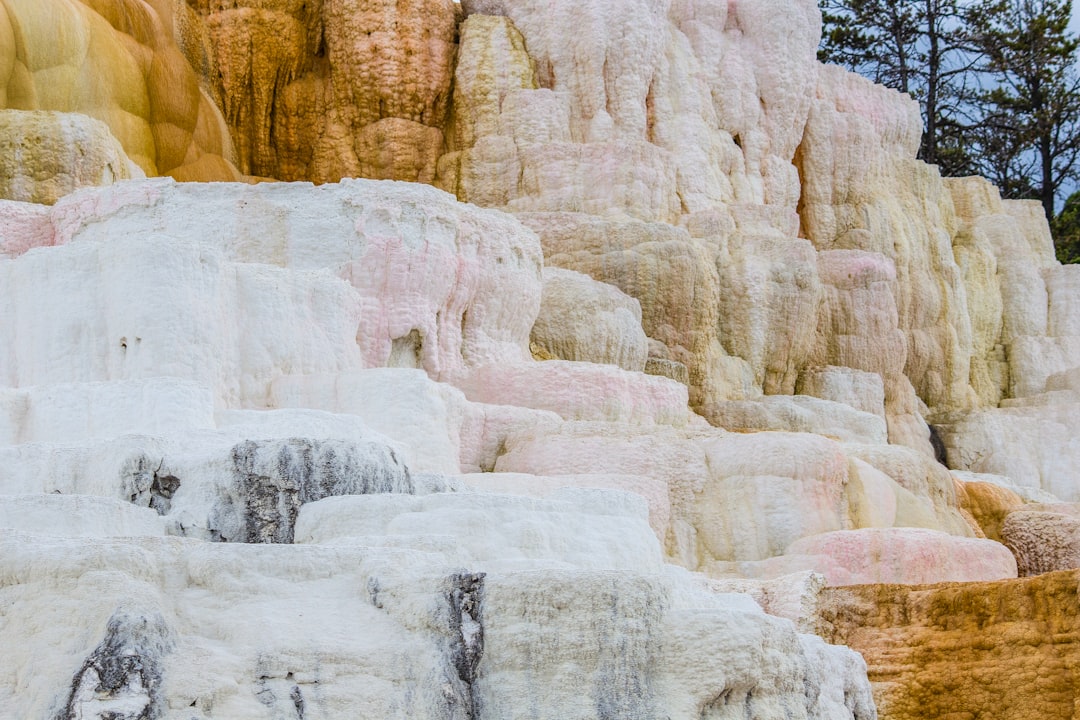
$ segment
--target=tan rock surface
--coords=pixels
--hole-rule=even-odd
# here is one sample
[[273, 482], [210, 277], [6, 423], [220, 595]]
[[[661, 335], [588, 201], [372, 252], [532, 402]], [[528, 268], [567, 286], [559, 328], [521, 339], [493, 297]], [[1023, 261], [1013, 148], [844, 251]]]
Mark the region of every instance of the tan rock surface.
[[[962, 275], [953, 254], [952, 242], [956, 221], [951, 196], [934, 167], [913, 160], [922, 128], [917, 105], [910, 99], [832, 66], [819, 68], [816, 95], [796, 160], [802, 181], [801, 219], [803, 233], [818, 249], [878, 253], [893, 264], [895, 280], [890, 280], [897, 323], [906, 343], [901, 368], [921, 399], [932, 408], [968, 408], [977, 402], [969, 381], [972, 339]], [[887, 357], [896, 358], [891, 344]]]
[[948, 470], [926, 454], [905, 446], [878, 444], [846, 444], [843, 449], [851, 457], [859, 459], [889, 477], [898, 487], [895, 526], [934, 529], [961, 536], [973, 536], [977, 534], [960, 512], [953, 479]]
[[807, 365], [815, 342], [814, 327], [823, 293], [817, 254], [809, 241], [784, 236], [778, 232], [760, 233], [735, 233], [725, 247], [720, 247], [715, 261], [720, 274], [720, 338], [728, 354], [747, 360], [754, 372], [754, 382], [768, 394], [793, 394], [800, 369]]
[[648, 340], [641, 326], [641, 308], [639, 303], [613, 286], [596, 281], [581, 273], [550, 267], [545, 269], [540, 311], [531, 333], [531, 343], [551, 356], [567, 360], [609, 364], [628, 370], [643, 371], [648, 353]]
[[[961, 508], [971, 516], [987, 538], [1002, 542], [1001, 530], [1006, 518], [1010, 513], [1023, 507], [1025, 501], [1014, 492], [1006, 488], [986, 482], [966, 482], [958, 480], [956, 484], [958, 500]], [[1026, 574], [1021, 569], [1021, 575]]]
[[[1080, 500], [1080, 272], [1056, 266], [1037, 204], [1006, 201], [983, 180], [947, 180], [915, 158], [921, 131], [917, 102], [815, 61], [821, 15], [814, 0], [152, 0], [0, 0], [0, 107], [82, 112], [118, 143], [69, 173], [80, 145], [30, 140], [0, 160], [45, 187], [43, 199], [115, 177], [126, 153], [146, 173], [196, 180], [249, 177], [324, 182], [202, 186], [153, 181], [77, 193], [47, 210], [0, 201], [2, 287], [0, 379], [16, 387], [0, 394], [0, 435], [18, 444], [4, 482], [64, 480], [45, 441], [144, 431], [157, 422], [273, 423], [281, 410], [322, 436], [366, 422], [393, 442], [424, 488], [546, 497], [485, 500], [445, 491], [421, 514], [389, 512], [374, 533], [354, 509], [397, 500], [350, 500], [313, 523], [312, 539], [407, 538], [387, 530], [400, 519], [426, 554], [458, 536], [481, 557], [503, 562], [505, 536], [536, 561], [581, 563], [599, 573], [490, 578], [488, 645], [478, 684], [497, 717], [572, 717], [593, 690], [598, 715], [614, 717], [872, 717], [853, 655], [841, 667], [778, 621], [708, 620], [691, 587], [713, 602], [723, 583], [761, 577], [758, 597], [801, 622], [821, 603], [821, 632], [867, 650], [886, 718], [1072, 717], [1078, 713], [1077, 575], [932, 589], [874, 586], [818, 594], [820, 584], [1000, 579], [1080, 564], [1080, 527], [1071, 511], [1020, 504], [1047, 491]], [[631, 534], [604, 512], [532, 522], [562, 495], [598, 509], [637, 506]], [[959, 481], [934, 455], [927, 418], [935, 422], [953, 466], [999, 473], [1027, 490]], [[62, 465], [103, 485], [116, 479], [67, 448]], [[660, 553], [683, 566], [646, 580], [616, 575], [642, 561], [659, 569]], [[164, 375], [188, 379], [166, 403], [142, 392]], [[485, 211], [426, 186], [337, 180], [353, 176], [433, 184]], [[503, 531], [481, 533], [484, 502]], [[213, 681], [240, 685], [252, 662]], [[329, 578], [332, 564], [310, 556], [305, 566]], [[326, 598], [296, 585], [293, 599]], [[35, 164], [18, 155], [24, 145], [45, 160]], [[368, 576], [347, 576], [354, 592]], [[135, 383], [113, 398], [116, 381]]]
[[809, 358], [810, 367], [841, 366], [875, 374], [882, 382], [884, 409], [891, 442], [912, 447], [928, 455], [932, 454], [928, 439], [928, 431], [920, 413], [916, 393], [904, 370], [909, 344], [908, 338], [901, 329], [898, 302], [900, 287], [895, 262], [881, 253], [842, 249], [821, 251], [817, 255], [817, 264], [823, 287], [823, 300], [818, 314], [815, 344]]
[[686, 230], [661, 223], [607, 220], [576, 213], [525, 213], [518, 217], [540, 235], [546, 264], [578, 271], [616, 287], [639, 301], [642, 312], [642, 325], [647, 335], [666, 345], [669, 359], [684, 364], [688, 369], [691, 407], [698, 408], [711, 401], [744, 397], [755, 392], [753, 371], [748, 363], [727, 353], [717, 331], [720, 313], [720, 276], [710, 250], [695, 242]]
[[914, 587], [878, 585], [825, 589], [820, 596], [817, 631], [829, 642], [847, 644], [865, 657], [880, 717], [895, 720], [938, 718], [952, 720], [989, 717], [999, 720], [1042, 720], [1075, 718], [1080, 690], [1080, 571], [1064, 571], [1027, 579], [960, 584], [953, 583]]
[[144, 176], [142, 170], [130, 160], [104, 123], [81, 114], [34, 111], [0, 110], [0, 198], [51, 205], [60, 198], [81, 187], [111, 184], [116, 181]]

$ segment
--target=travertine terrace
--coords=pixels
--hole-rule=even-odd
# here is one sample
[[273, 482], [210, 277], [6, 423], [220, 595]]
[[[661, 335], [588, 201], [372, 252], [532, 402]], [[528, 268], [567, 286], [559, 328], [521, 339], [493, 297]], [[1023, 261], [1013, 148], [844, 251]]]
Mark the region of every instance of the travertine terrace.
[[525, 720], [1072, 718], [1080, 704], [1076, 610], [1080, 536], [1080, 267], [1058, 265], [1039, 204], [1005, 200], [982, 178], [947, 179], [915, 158], [922, 128], [915, 101], [815, 59], [821, 20], [814, 0], [100, 0], [0, 0], [0, 438], [0, 643], [11, 671], [0, 677], [0, 717], [96, 720], [370, 719]]

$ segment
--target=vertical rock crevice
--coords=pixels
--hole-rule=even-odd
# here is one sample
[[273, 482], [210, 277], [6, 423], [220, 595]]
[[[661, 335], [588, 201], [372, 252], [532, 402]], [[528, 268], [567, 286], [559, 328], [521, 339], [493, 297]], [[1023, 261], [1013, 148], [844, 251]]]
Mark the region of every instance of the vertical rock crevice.
[[450, 576], [446, 598], [449, 614], [449, 661], [453, 674], [444, 690], [448, 720], [478, 720], [481, 716], [480, 700], [475, 685], [484, 650], [484, 629], [482, 611], [485, 573], [463, 573]]

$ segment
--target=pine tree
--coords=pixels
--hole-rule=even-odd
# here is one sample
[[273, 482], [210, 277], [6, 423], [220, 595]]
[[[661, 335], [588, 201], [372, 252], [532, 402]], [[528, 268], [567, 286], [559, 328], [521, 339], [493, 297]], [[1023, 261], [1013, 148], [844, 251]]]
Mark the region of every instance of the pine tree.
[[1065, 203], [1060, 214], [1055, 217], [1052, 226], [1057, 256], [1062, 263], [1080, 263], [1080, 190], [1071, 194]]
[[965, 25], [973, 0], [820, 0], [823, 17], [823, 39], [819, 54], [820, 60], [842, 65], [877, 82], [910, 94], [920, 102], [926, 126], [919, 156], [927, 162], [940, 165], [944, 174], [959, 174], [971, 171], [972, 161], [967, 150], [966, 133], [972, 124], [965, 112], [975, 84], [973, 78], [979, 59], [969, 40]]
[[1071, 12], [1071, 0], [995, 0], [968, 18], [973, 42], [986, 59], [987, 89], [982, 95], [985, 118], [980, 156], [983, 174], [1000, 184], [1007, 197], [1035, 197], [1041, 201], [1048, 220], [1054, 221], [1055, 197], [1066, 184], [1077, 178], [1077, 164], [1080, 159], [1080, 78], [1073, 68], [1079, 41], [1068, 33], [1068, 25]]
[[911, 0], [892, 2], [885, 0], [820, 0], [824, 27], [822, 44], [819, 50], [819, 60], [844, 66], [877, 82], [904, 92], [911, 92], [915, 73], [919, 62], [917, 46], [918, 30], [915, 3]]

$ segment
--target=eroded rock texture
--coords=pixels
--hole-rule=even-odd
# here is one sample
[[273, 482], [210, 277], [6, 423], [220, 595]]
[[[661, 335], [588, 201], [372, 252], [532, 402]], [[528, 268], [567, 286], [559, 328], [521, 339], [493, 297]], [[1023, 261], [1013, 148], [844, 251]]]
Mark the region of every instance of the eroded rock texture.
[[[15, 234], [44, 231], [35, 244], [64, 246], [48, 258], [27, 254], [4, 264], [4, 271], [27, 277], [42, 274], [31, 265], [63, 262], [70, 270], [10, 296], [0, 335], [10, 338], [0, 374], [14, 387], [68, 381], [140, 379], [165, 374], [197, 380], [215, 389], [222, 406], [265, 407], [270, 381], [284, 374], [317, 375], [384, 365], [423, 368], [437, 378], [461, 375], [469, 366], [524, 358], [540, 298], [542, 260], [535, 235], [505, 215], [463, 206], [439, 191], [421, 186], [364, 184], [320, 186], [176, 184], [161, 180], [72, 196], [53, 207], [43, 226], [38, 215], [16, 218], [8, 225]], [[60, 356], [45, 365], [18, 360], [13, 332], [25, 343], [51, 343], [49, 332], [63, 332], [62, 323], [43, 320], [50, 315], [80, 317], [103, 330], [76, 339], [78, 368]], [[34, 306], [43, 319], [35, 328], [15, 330], [16, 316]], [[139, 274], [125, 271], [129, 261], [147, 268]], [[137, 305], [121, 301], [130, 297], [142, 298]]]
[[861, 653], [866, 660], [880, 715], [889, 718], [970, 717], [988, 715], [1005, 720], [1073, 717], [1080, 688], [1076, 663], [1080, 640], [1078, 597], [1080, 577], [1077, 571], [1063, 571], [1032, 578], [991, 583], [949, 584], [921, 587], [876, 585], [825, 590], [817, 629], [827, 640], [847, 644]]
[[[389, 717], [469, 718], [495, 707], [505, 717], [647, 716], [671, 707], [691, 716], [727, 709], [810, 718], [875, 716], [860, 660], [849, 653], [799, 635], [791, 621], [767, 616], [750, 599], [719, 593], [702, 578], [669, 564], [660, 539], [677, 538], [678, 557], [696, 569], [715, 558], [769, 557], [796, 538], [853, 523], [843, 485], [849, 462], [839, 444], [814, 435], [734, 435], [703, 423], [687, 408], [688, 388], [680, 382], [610, 365], [568, 360], [535, 361], [528, 350], [543, 287], [536, 235], [507, 215], [463, 205], [433, 188], [356, 181], [337, 185], [204, 186], [157, 180], [74, 193], [40, 214], [9, 202], [14, 241], [5, 248], [3, 391], [0, 395], [0, 491], [0, 506], [14, 585], [5, 588], [22, 617], [38, 617], [37, 603], [47, 596], [56, 640], [35, 657], [32, 688], [4, 687], [4, 701], [31, 715], [67, 702], [69, 679], [100, 640], [71, 630], [113, 613], [123, 597], [137, 596], [164, 618], [177, 645], [161, 662], [163, 702], [205, 718], [365, 711]], [[611, 463], [620, 446], [582, 448], [606, 479], [568, 452], [557, 478], [554, 452], [528, 459], [530, 448], [577, 425], [617, 440], [648, 432], [704, 462], [658, 474], [633, 453]], [[769, 495], [767, 474], [746, 482], [734, 460], [761, 452], [798, 498], [748, 536], [735, 525]], [[470, 489], [463, 473], [513, 468], [511, 460], [528, 472], [515, 493], [484, 494]], [[635, 301], [582, 275], [572, 286], [612, 308], [618, 324], [637, 320]], [[80, 317], [97, 328], [49, 355], [65, 323]], [[115, 685], [115, 695], [145, 703], [135, 670]], [[630, 341], [639, 365], [648, 342], [639, 325]], [[16, 623], [6, 626], [4, 644], [23, 646]], [[731, 488], [746, 495], [739, 507], [726, 507], [722, 499]], [[708, 505], [695, 507], [692, 487], [706, 492]], [[528, 485], [546, 486], [546, 498], [529, 498]], [[85, 516], [77, 526], [62, 519], [77, 507]], [[809, 519], [796, 506], [805, 499], [817, 508]], [[826, 489], [810, 480], [820, 470], [829, 476]], [[49, 539], [18, 553], [31, 537]]]
[[162, 685], [164, 656], [173, 649], [173, 639], [161, 615], [153, 612], [143, 615], [130, 608], [120, 608], [109, 618], [102, 641], [92, 652], [72, 680], [71, 692], [64, 707], [54, 716], [55, 720], [80, 720], [84, 718], [149, 718], [161, 716], [165, 708]]
[[1019, 509], [1007, 515], [1001, 529], [1002, 541], [1016, 554], [1020, 576], [1029, 576], [1066, 569], [1080, 569], [1080, 507], [1075, 505], [1043, 506], [1035, 505], [1028, 509]]
[[346, 176], [432, 182], [443, 145], [457, 45], [457, 6], [449, 0], [319, 0], [311, 2], [242, 0], [225, 3], [194, 0], [189, 3], [198, 22], [203, 24], [207, 57], [202, 78], [219, 99], [235, 145], [238, 167], [246, 174], [289, 180], [334, 182]]
[[[40, 535], [30, 550], [27, 535], [2, 531], [4, 574], [18, 581], [0, 589], [13, 622], [1, 631], [9, 648], [23, 622], [44, 622], [39, 651], [19, 660], [30, 672], [24, 687], [0, 689], [5, 702], [32, 715], [58, 702], [64, 718], [109, 711], [150, 718], [172, 706], [198, 718], [320, 715], [363, 710], [387, 718], [474, 718], [493, 711], [503, 717], [642, 716], [673, 709], [694, 717], [723, 708], [799, 718], [876, 718], [860, 658], [848, 651], [796, 633], [793, 623], [765, 615], [749, 598], [715, 593], [699, 580], [664, 565], [639, 499], [579, 491], [550, 501], [525, 502], [493, 495], [439, 494], [422, 499], [390, 495], [337, 497], [303, 506], [300, 523], [323, 534], [318, 540], [297, 529], [298, 545], [223, 544], [176, 538], [70, 540]], [[609, 542], [614, 529], [638, 544], [635, 552], [621, 552]], [[105, 636], [72, 631], [110, 616]], [[507, 533], [501, 545], [474, 533], [484, 526]], [[113, 608], [130, 597], [139, 597], [140, 612], [123, 614]], [[534, 542], [538, 530], [548, 534], [546, 550]], [[554, 548], [578, 549], [552, 562]], [[389, 532], [367, 535], [379, 523], [390, 524]]]
[[13, 200], [51, 205], [64, 196], [82, 187], [107, 185], [120, 180], [145, 177], [143, 171], [130, 161], [106, 125], [88, 116], [72, 113], [2, 110], [0, 117], [0, 197]]
[[[176, 167], [212, 169], [202, 155], [232, 159], [246, 175], [323, 182], [358, 176], [436, 183], [464, 200], [513, 212], [540, 234], [547, 263], [589, 274], [639, 300], [653, 371], [688, 383], [692, 407], [717, 426], [745, 428], [721, 403], [796, 392], [822, 367], [840, 366], [881, 376], [889, 441], [932, 453], [924, 418], [932, 413], [966, 449], [980, 442], [977, 415], [957, 427], [950, 415], [1042, 392], [1049, 375], [1071, 370], [1073, 328], [1060, 312], [1041, 308], [1040, 297], [1065, 309], [1074, 290], [1070, 273], [1055, 270], [1046, 231], [1032, 206], [1002, 200], [978, 179], [942, 180], [934, 169], [913, 159], [922, 127], [913, 101], [813, 59], [820, 21], [814, 3], [728, 7], [706, 1], [615, 6], [602, 0], [568, 4], [383, 0], [165, 3], [60, 1], [50, 14], [13, 0], [9, 107], [22, 107], [29, 76], [74, 64], [64, 73], [94, 77], [129, 60], [54, 48], [55, 59], [33, 54], [47, 31], [90, 28], [114, 45], [138, 56], [107, 87], [143, 98], [124, 112], [149, 119], [154, 150], [128, 139], [139, 123], [109, 124], [129, 155], [154, 174]], [[964, 470], [1025, 475], [1023, 482], [1052, 484], [1049, 453], [1035, 435], [1022, 453], [975, 462], [957, 448], [948, 462]], [[212, 151], [190, 125], [217, 130], [221, 147]], [[228, 134], [203, 111], [209, 97], [221, 108]], [[748, 427], [779, 429], [775, 420], [754, 420]], [[168, 150], [187, 138], [202, 150]], [[992, 441], [1014, 442], [992, 427]], [[75, 102], [54, 109], [91, 111]]]
[[[413, 485], [407, 469], [400, 465], [392, 452], [376, 446], [359, 447], [341, 442], [312, 442], [299, 439], [263, 443], [248, 440], [233, 447], [231, 452], [238, 496], [233, 504], [241, 530], [232, 537], [243, 542], [292, 542], [294, 527], [301, 505], [335, 495], [399, 492], [412, 493]], [[222, 527], [213, 529], [221, 537], [228, 531]], [[230, 518], [220, 518], [225, 525]]]
[[580, 273], [548, 267], [545, 271], [539, 313], [531, 331], [530, 341], [534, 356], [539, 353], [549, 358], [617, 365], [627, 370], [643, 371], [650, 350], [648, 340], [642, 328], [640, 303], [613, 287], [596, 281]]

